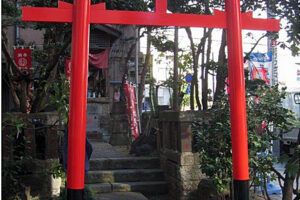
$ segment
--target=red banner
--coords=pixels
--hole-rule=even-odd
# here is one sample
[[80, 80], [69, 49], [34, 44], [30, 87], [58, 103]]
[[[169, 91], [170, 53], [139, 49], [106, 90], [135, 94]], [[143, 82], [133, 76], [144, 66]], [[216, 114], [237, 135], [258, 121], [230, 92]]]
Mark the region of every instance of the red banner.
[[136, 101], [134, 89], [134, 86], [127, 83], [125, 83], [123, 87], [124, 87], [125, 95], [126, 99], [127, 113], [129, 119], [128, 123], [131, 129], [133, 139], [135, 140], [136, 139], [139, 137], [138, 120], [136, 106]]
[[98, 54], [89, 54], [89, 63], [96, 67], [96, 68], [101, 69], [106, 69], [108, 68], [109, 52], [109, 48], [106, 48], [104, 51]]
[[138, 120], [137, 111], [136, 102], [135, 93], [135, 89], [133, 85], [130, 85], [130, 94], [131, 108], [132, 106], [131, 113], [131, 127], [133, 135], [133, 138], [136, 139], [139, 137]]
[[31, 68], [31, 49], [29, 48], [18, 48], [14, 50], [14, 58], [15, 62], [21, 71], [22, 70], [28, 70], [28, 72]]
[[67, 58], [66, 57], [65, 64], [65, 72], [66, 78], [70, 83], [71, 69], [71, 60]]

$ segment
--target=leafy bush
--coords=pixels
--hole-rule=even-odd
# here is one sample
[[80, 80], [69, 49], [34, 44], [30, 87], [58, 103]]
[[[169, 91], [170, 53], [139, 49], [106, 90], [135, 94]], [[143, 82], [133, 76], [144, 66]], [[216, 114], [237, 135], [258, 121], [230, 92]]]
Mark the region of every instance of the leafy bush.
[[3, 130], [9, 129], [10, 135], [7, 136], [9, 141], [13, 144], [13, 153], [12, 157], [2, 159], [2, 198], [5, 200], [12, 200], [25, 199], [25, 186], [22, 181], [22, 175], [26, 174], [25, 168], [25, 164], [31, 161], [31, 157], [25, 153], [29, 146], [28, 144], [30, 143], [29, 139], [24, 136], [23, 131], [23, 127], [25, 126], [25, 122], [21, 119], [12, 116], [7, 120], [3, 121]]
[[[278, 86], [273, 87], [269, 87], [256, 80], [247, 82], [246, 98], [247, 112], [248, 135], [249, 155], [249, 164], [252, 183], [259, 184], [263, 184], [266, 190], [266, 179], [269, 174], [273, 180], [276, 177], [277, 173], [272, 164], [278, 161], [272, 155], [271, 149], [273, 145], [272, 141], [281, 138], [282, 134], [288, 131], [293, 124], [295, 119], [293, 114], [288, 110], [282, 107], [281, 102], [285, 95], [285, 90], [279, 91]], [[210, 110], [210, 119], [194, 123], [193, 127], [193, 131], [195, 138], [195, 147], [199, 153], [201, 168], [204, 173], [211, 178], [220, 193], [228, 189], [232, 180], [231, 142], [230, 115], [228, 97], [224, 96], [217, 100], [214, 108]], [[292, 171], [296, 171], [294, 167]], [[260, 177], [256, 176], [260, 173]]]

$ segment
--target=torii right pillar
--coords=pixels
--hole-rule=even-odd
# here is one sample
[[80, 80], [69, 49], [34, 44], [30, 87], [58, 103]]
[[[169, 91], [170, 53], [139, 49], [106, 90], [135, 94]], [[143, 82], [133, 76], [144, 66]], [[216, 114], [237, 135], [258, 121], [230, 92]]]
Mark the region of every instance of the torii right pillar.
[[226, 0], [226, 10], [227, 32], [228, 58], [228, 75], [230, 83], [229, 92], [230, 109], [232, 146], [232, 153], [234, 188], [234, 200], [249, 200], [249, 177], [248, 154], [247, 127], [246, 108], [245, 89], [244, 72], [243, 59], [241, 21], [240, 0]]

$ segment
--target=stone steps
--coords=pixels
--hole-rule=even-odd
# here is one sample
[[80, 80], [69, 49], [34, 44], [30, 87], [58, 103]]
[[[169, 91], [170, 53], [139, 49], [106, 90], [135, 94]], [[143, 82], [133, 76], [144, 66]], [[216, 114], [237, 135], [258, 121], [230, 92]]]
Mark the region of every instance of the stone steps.
[[144, 194], [149, 194], [153, 195], [166, 194], [167, 192], [167, 182], [163, 181], [148, 181], [146, 182], [123, 182], [121, 183], [117, 182], [111, 183], [107, 183], [89, 184], [89, 187], [97, 194], [102, 193], [123, 192], [140, 192]]
[[87, 184], [91, 183], [103, 183], [124, 182], [128, 182], [149, 181], [162, 181], [163, 179], [163, 171], [160, 169], [124, 169], [120, 170], [109, 170], [93, 171], [89, 171], [89, 172], [85, 179]]
[[94, 199], [101, 200], [149, 200], [145, 196], [140, 193], [132, 192], [115, 192], [111, 193], [103, 193], [97, 194], [96, 198]]
[[119, 157], [115, 158], [109, 157], [111, 158], [92, 158], [90, 161], [90, 170], [85, 178], [85, 183], [97, 194], [105, 193], [126, 192], [139, 192], [145, 194], [158, 195], [167, 193], [168, 185], [164, 180], [164, 175], [163, 170], [160, 169], [160, 161], [158, 157]]
[[92, 158], [90, 161], [90, 169], [91, 171], [100, 170], [122, 169], [154, 169], [159, 167], [160, 162], [158, 157], [124, 157], [122, 158]]

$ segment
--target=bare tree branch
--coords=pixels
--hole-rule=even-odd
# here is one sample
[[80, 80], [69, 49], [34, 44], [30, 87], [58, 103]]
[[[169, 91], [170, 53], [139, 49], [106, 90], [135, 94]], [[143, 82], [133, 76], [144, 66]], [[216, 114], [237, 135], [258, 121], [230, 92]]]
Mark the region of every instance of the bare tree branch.
[[259, 43], [264, 37], [268, 36], [268, 33], [267, 33], [263, 35], [256, 41], [256, 42], [249, 52], [245, 55], [244, 60], [244, 64], [246, 61], [247, 60], [248, 60], [250, 56], [250, 55]]

